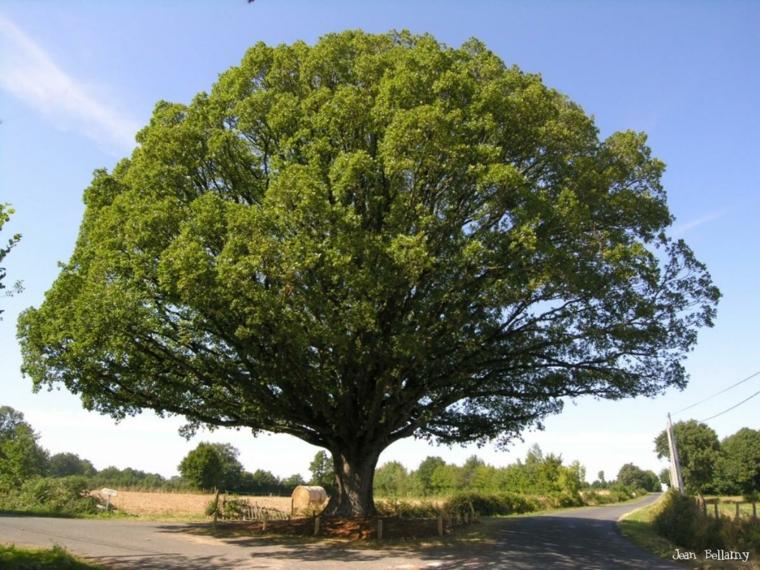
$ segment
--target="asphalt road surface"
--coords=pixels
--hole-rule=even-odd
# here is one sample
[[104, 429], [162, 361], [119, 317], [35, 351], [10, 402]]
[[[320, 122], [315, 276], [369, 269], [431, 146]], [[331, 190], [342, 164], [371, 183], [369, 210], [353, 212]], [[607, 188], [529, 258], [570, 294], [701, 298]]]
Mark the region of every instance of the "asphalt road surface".
[[406, 569], [525, 569], [529, 568], [602, 570], [637, 569], [683, 569], [683, 566], [661, 560], [641, 550], [622, 537], [616, 529], [616, 520], [624, 513], [653, 502], [658, 496], [650, 495], [635, 503], [577, 509], [544, 515], [501, 520], [494, 542], [487, 545], [425, 548], [413, 547], [365, 548], [347, 545], [307, 544], [272, 544], [256, 538], [214, 538], [203, 534], [209, 526], [167, 523], [0, 516], [0, 542], [48, 547], [57, 544], [110, 568], [149, 570], [190, 570], [295, 569], [346, 570], [356, 568], [363, 570]]

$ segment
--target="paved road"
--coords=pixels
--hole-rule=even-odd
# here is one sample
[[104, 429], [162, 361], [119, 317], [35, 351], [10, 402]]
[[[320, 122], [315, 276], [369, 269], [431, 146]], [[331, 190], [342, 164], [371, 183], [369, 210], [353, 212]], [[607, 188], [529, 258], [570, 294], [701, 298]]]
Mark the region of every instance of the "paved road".
[[111, 568], [149, 570], [192, 570], [295, 569], [346, 570], [356, 568], [368, 570], [437, 568], [442, 570], [511, 568], [516, 570], [534, 568], [604, 570], [635, 569], [681, 569], [685, 567], [661, 561], [633, 546], [618, 533], [615, 522], [622, 514], [656, 500], [657, 496], [649, 496], [634, 504], [579, 509], [546, 515], [505, 520], [496, 534], [496, 543], [477, 547], [376, 549], [316, 544], [271, 544], [255, 538], [218, 539], [202, 534], [209, 529], [207, 525], [21, 517], [0, 517], [0, 542], [44, 546], [58, 544]]

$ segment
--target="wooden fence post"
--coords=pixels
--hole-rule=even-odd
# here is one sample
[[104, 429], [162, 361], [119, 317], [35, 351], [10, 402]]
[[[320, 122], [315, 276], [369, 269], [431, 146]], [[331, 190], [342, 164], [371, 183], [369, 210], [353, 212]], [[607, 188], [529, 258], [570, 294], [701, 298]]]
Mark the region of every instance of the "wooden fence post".
[[268, 512], [266, 511], [263, 512], [262, 521], [262, 531], [266, 532], [267, 528]]
[[716, 500], [714, 504], [714, 509], [715, 517], [718, 521], [720, 519], [719, 512], [719, 507], [718, 500]]
[[382, 518], [378, 518], [377, 523], [377, 540], [382, 540], [383, 536], [383, 520]]
[[444, 513], [440, 512], [438, 517], [437, 526], [438, 535], [443, 537], [444, 533], [443, 514]]
[[214, 498], [215, 503], [213, 519], [213, 522], [216, 523], [218, 519], [219, 503], [219, 491], [220, 490], [216, 489], [215, 500]]
[[754, 501], [752, 504], [752, 513], [753, 520], [757, 520], [757, 513], [756, 504]]
[[315, 516], [314, 521], [314, 536], [316, 536], [319, 534], [320, 526], [320, 518], [319, 516]]
[[739, 520], [740, 516], [740, 504], [738, 501], [735, 505], [735, 519], [738, 520]]

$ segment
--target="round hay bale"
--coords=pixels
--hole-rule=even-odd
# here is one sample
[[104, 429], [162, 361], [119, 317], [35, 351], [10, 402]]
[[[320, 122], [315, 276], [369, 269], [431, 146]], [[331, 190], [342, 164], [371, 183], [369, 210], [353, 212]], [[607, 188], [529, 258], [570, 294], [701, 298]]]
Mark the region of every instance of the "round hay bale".
[[312, 515], [321, 512], [328, 498], [327, 494], [324, 488], [320, 486], [312, 486], [300, 485], [294, 488], [291, 499], [291, 514], [295, 516], [299, 514], [304, 515]]

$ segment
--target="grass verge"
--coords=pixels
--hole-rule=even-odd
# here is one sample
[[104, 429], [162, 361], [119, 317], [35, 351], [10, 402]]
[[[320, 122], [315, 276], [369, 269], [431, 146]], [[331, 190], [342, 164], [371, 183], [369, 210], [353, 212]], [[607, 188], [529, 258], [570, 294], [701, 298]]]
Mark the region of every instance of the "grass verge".
[[[36, 510], [32, 509], [24, 510], [16, 510], [0, 509], [0, 517], [4, 516], [9, 517], [33, 517], [79, 519], [96, 519], [100, 520], [119, 519], [138, 519], [138, 517], [117, 511], [92, 513], [60, 512], [45, 510]], [[193, 520], [201, 520], [199, 516]], [[202, 520], [208, 520], [207, 516]], [[159, 521], [165, 519], [155, 519]], [[148, 518], [144, 520], [152, 520]]]
[[77, 558], [68, 553], [65, 549], [57, 545], [50, 549], [24, 548], [0, 544], [0, 569], [9, 570], [104, 570], [102, 566], [94, 565]]
[[618, 522], [618, 526], [622, 534], [632, 542], [642, 548], [664, 559], [672, 560], [672, 556], [675, 551], [676, 546], [668, 540], [656, 533], [652, 523], [658, 508], [659, 501], [653, 504], [634, 511], [625, 515]]

